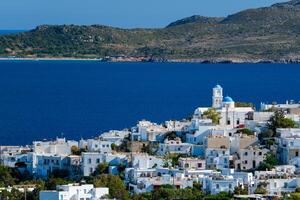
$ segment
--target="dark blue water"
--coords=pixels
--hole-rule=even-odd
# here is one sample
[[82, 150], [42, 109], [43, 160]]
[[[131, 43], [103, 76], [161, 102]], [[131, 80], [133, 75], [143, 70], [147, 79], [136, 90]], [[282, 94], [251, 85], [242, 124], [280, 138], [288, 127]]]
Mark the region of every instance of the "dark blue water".
[[13, 33], [25, 32], [25, 30], [0, 30], [0, 35], [15, 34]]
[[152, 63], [106, 63], [82, 61], [0, 61], [0, 145], [27, 144], [34, 140], [55, 138], [63, 133], [68, 139], [75, 139], [91, 137], [111, 129], [120, 129], [133, 126], [139, 119], [146, 119], [158, 122], [170, 119], [181, 119], [191, 114], [197, 106], [209, 106], [211, 102], [211, 88], [218, 83], [223, 86], [225, 95], [230, 95], [234, 100], [252, 102], [258, 105], [261, 101], [270, 102], [274, 101], [283, 102], [288, 99], [300, 100], [300, 65], [220, 65], [182, 64]]

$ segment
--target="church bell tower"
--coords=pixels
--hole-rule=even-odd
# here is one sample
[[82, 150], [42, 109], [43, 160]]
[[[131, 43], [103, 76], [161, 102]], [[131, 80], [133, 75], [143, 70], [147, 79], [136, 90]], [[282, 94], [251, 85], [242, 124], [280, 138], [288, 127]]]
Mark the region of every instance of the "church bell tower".
[[223, 89], [220, 85], [216, 85], [213, 89], [212, 103], [212, 107], [216, 109], [220, 108], [222, 107], [223, 97]]

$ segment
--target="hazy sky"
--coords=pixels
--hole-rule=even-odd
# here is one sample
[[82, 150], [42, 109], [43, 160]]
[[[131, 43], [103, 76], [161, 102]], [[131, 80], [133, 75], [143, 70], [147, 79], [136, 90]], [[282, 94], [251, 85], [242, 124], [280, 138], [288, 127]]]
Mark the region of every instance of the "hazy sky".
[[264, 6], [268, 6], [274, 3], [286, 1], [284, 0], [146, 0], [59, 0], [0, 0], [0, 29], [29, 29], [41, 24], [101, 24], [127, 28], [142, 27], [162, 27], [175, 20], [193, 15], [214, 16], [225, 16], [244, 9]]

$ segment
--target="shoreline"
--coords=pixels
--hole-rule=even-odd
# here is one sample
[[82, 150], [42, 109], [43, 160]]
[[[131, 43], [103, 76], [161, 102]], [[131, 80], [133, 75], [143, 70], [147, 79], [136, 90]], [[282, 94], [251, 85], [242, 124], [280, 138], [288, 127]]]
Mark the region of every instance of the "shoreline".
[[14, 58], [4, 57], [0, 57], [0, 61], [94, 61], [106, 63], [184, 63], [207, 64], [300, 64], [300, 60], [286, 59], [273, 60], [255, 59], [244, 59], [246, 60], [240, 59], [146, 59], [142, 60], [139, 58], [114, 58], [110, 59], [96, 58], [81, 58], [57, 57], [35, 58], [30, 58], [22, 57]]

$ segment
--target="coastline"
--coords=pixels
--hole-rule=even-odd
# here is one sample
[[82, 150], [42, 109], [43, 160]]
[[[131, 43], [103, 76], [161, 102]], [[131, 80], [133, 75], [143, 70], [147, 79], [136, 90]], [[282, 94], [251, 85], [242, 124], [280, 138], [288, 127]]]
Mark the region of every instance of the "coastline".
[[39, 58], [21, 57], [0, 57], [0, 61], [86, 61], [109, 62], [115, 63], [122, 62], [132, 62], [143, 63], [147, 62], [152, 63], [187, 63], [210, 64], [298, 64], [300, 63], [300, 59], [280, 59], [276, 60], [268, 59], [221, 59], [223, 58], [217, 59], [160, 59], [162, 58], [157, 59], [140, 57], [131, 57], [127, 58], [127, 57], [98, 58], [86, 58], [64, 57], [43, 57]]

